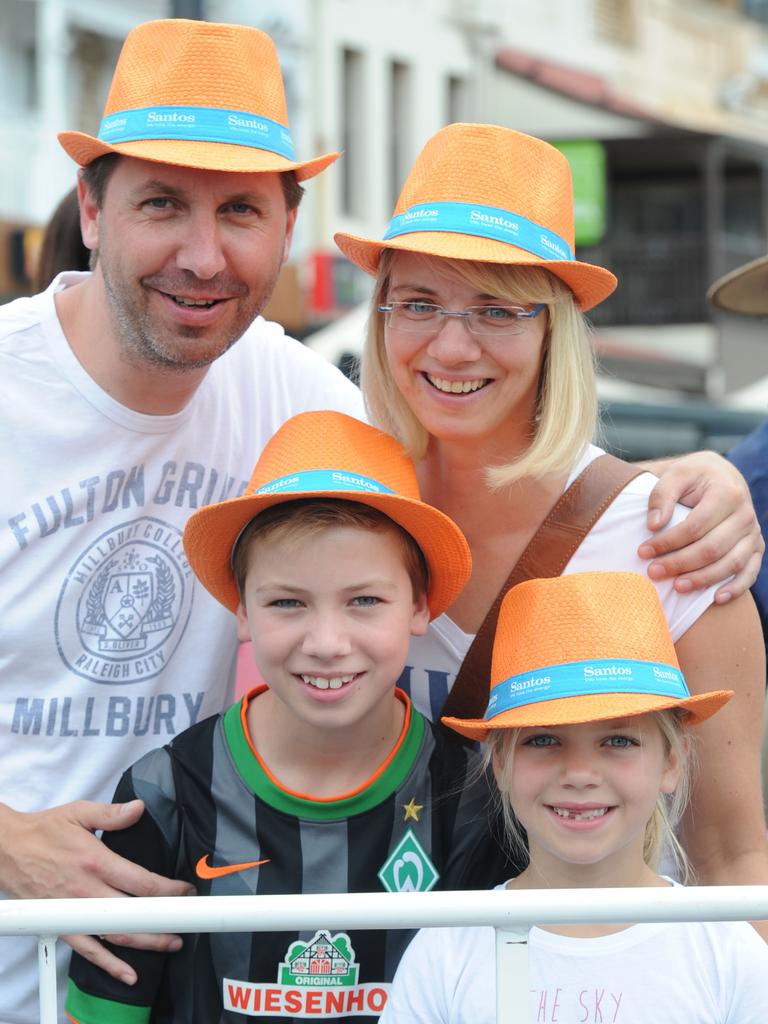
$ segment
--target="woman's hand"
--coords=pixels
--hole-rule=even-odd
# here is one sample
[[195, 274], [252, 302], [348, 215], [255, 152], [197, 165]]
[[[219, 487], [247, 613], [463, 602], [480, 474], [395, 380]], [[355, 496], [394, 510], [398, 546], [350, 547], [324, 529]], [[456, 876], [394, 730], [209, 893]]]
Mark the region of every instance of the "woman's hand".
[[[743, 594], [754, 582], [760, 568], [765, 545], [746, 481], [740, 472], [723, 457], [714, 452], [700, 452], [675, 459], [644, 463], [644, 467], [660, 476], [659, 481], [649, 496], [648, 528], [657, 534], [639, 547], [638, 553], [641, 558], [652, 559], [647, 573], [654, 580], [675, 577], [674, 588], [682, 593], [724, 582], [714, 597], [716, 602], [722, 604]], [[693, 510], [684, 521], [664, 532], [677, 501]]]

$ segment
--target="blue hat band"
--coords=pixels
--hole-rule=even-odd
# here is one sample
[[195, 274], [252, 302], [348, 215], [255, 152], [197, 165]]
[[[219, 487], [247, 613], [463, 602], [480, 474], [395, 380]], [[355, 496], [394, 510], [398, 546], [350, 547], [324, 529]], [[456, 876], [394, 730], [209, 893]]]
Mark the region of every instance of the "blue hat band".
[[493, 687], [484, 717], [486, 721], [504, 712], [525, 706], [555, 699], [619, 693], [642, 694], [679, 699], [691, 697], [681, 671], [672, 665], [627, 659], [599, 659], [555, 665], [507, 678]]
[[290, 133], [286, 127], [268, 118], [242, 111], [217, 108], [166, 105], [132, 109], [111, 113], [102, 120], [97, 138], [109, 144], [156, 140], [198, 141], [229, 144], [261, 149], [278, 154], [291, 161], [295, 161], [295, 153]]
[[395, 491], [372, 478], [346, 470], [319, 469], [298, 472], [274, 480], [257, 489], [254, 495], [267, 495], [271, 494], [340, 491], [362, 494], [395, 494]]
[[523, 216], [496, 207], [454, 202], [437, 202], [415, 205], [392, 219], [384, 235], [385, 240], [412, 233], [435, 231], [464, 234], [487, 238], [513, 245], [544, 259], [556, 261], [574, 261], [573, 250], [564, 239], [556, 233]]

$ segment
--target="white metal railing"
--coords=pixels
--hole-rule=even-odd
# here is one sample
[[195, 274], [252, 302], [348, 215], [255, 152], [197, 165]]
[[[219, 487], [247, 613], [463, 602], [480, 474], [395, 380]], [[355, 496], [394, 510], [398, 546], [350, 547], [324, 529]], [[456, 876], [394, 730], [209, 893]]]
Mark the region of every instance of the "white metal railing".
[[497, 929], [497, 1020], [510, 1020], [513, 1009], [522, 1013], [521, 1020], [527, 1020], [527, 934], [531, 924], [634, 923], [681, 921], [768, 920], [768, 885], [758, 886], [676, 887], [560, 890], [496, 891], [260, 896], [224, 896], [169, 898], [19, 900], [0, 901], [0, 934], [38, 936], [40, 983], [40, 1024], [57, 1024], [55, 942], [59, 934], [84, 933], [274, 931], [285, 930], [436, 927], [486, 925]]

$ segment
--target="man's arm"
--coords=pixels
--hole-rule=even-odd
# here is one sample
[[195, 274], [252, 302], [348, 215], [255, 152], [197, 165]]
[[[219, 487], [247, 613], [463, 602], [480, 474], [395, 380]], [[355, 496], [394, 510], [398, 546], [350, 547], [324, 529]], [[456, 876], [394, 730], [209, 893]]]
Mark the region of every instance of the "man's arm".
[[[716, 603], [721, 604], [743, 595], [755, 581], [760, 568], [765, 545], [746, 481], [739, 471], [723, 457], [714, 452], [701, 452], [677, 458], [639, 463], [661, 478], [649, 497], [648, 529], [656, 534], [640, 546], [638, 553], [641, 558], [651, 559], [647, 574], [655, 580], [676, 576], [674, 587], [681, 594], [723, 582], [715, 597]], [[684, 521], [665, 531], [677, 501], [693, 509]]]
[[[694, 730], [694, 785], [690, 804], [683, 821], [684, 843], [700, 884], [768, 884], [768, 843], [763, 807], [760, 766], [765, 692], [765, 657], [759, 621], [752, 597], [747, 594], [723, 606], [711, 606], [675, 645], [681, 666], [691, 693], [720, 689], [734, 689], [735, 695], [725, 707]], [[768, 940], [768, 923], [761, 923], [757, 928]]]
[[[19, 898], [112, 897], [135, 896], [180, 896], [194, 894], [194, 889], [188, 883], [163, 877], [117, 855], [96, 837], [95, 832], [121, 830], [137, 823], [145, 807], [140, 799], [121, 804], [107, 804], [79, 801], [40, 812], [22, 813], [0, 803], [0, 888], [10, 896]], [[133, 968], [117, 958], [95, 936], [62, 936], [80, 955], [130, 985], [136, 980]], [[182, 943], [177, 935], [111, 935], [110, 941], [118, 945], [166, 952], [175, 951]]]

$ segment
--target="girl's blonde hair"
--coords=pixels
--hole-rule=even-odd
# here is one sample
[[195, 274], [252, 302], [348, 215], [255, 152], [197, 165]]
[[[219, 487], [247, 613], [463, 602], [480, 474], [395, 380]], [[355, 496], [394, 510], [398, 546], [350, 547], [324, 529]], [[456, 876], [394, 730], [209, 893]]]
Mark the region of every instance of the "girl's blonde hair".
[[[541, 477], [551, 473], [568, 473], [596, 432], [597, 421], [597, 400], [593, 357], [587, 323], [567, 285], [543, 268], [454, 260], [441, 260], [440, 270], [479, 291], [513, 303], [545, 303], [549, 320], [543, 354], [535, 418], [531, 426], [531, 442], [526, 451], [501, 465], [487, 467], [489, 483], [500, 488], [524, 476]], [[370, 420], [399, 439], [415, 462], [425, 456], [429, 436], [404, 400], [390, 370], [385, 347], [383, 318], [376, 308], [386, 302], [394, 256], [390, 249], [382, 253], [361, 364], [360, 380]]]
[[[648, 713], [655, 721], [662, 735], [666, 755], [676, 758], [680, 767], [680, 778], [672, 794], [659, 793], [653, 813], [646, 826], [643, 851], [644, 862], [654, 871], [658, 871], [663, 853], [671, 859], [681, 881], [688, 882], [692, 875], [690, 864], [675, 830], [688, 803], [693, 769], [693, 754], [690, 731], [684, 724], [684, 716], [674, 709]], [[509, 797], [509, 782], [514, 763], [515, 751], [520, 733], [520, 729], [492, 729], [487, 739], [484, 762], [486, 768], [492, 765], [497, 778], [499, 799], [503, 815], [506, 839], [515, 854], [527, 854], [527, 844], [524, 830], [517, 819]]]

